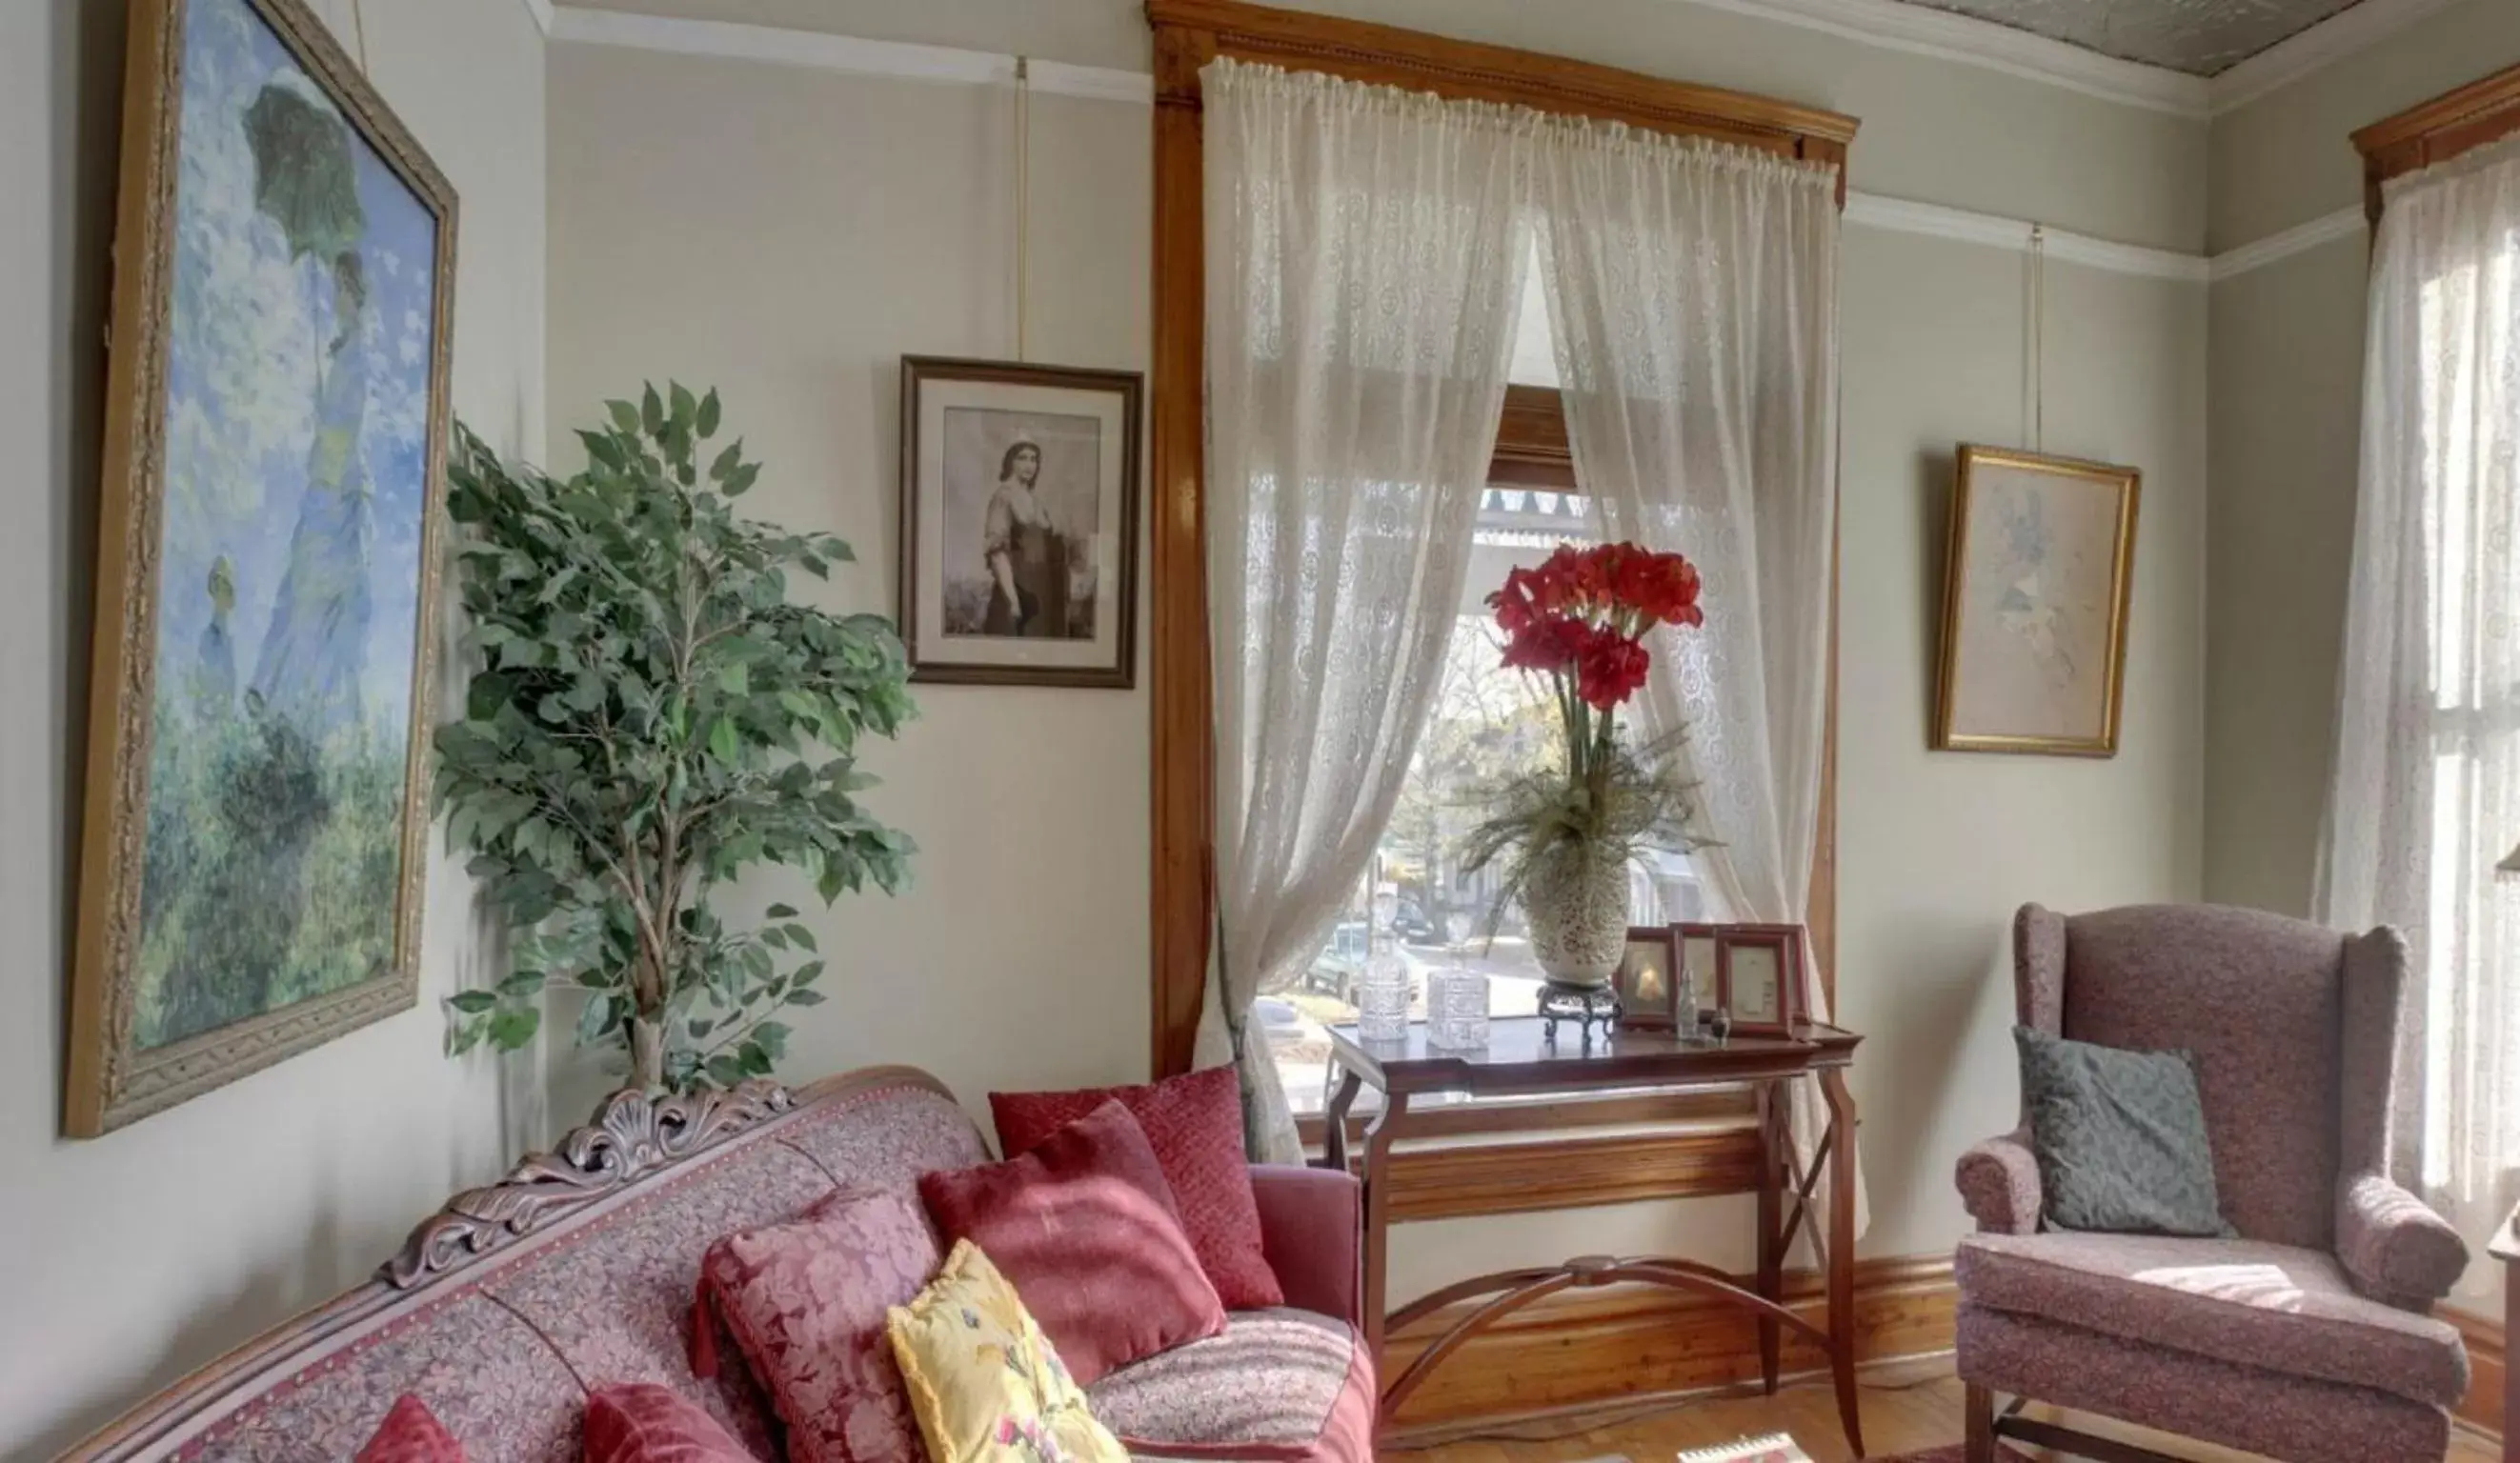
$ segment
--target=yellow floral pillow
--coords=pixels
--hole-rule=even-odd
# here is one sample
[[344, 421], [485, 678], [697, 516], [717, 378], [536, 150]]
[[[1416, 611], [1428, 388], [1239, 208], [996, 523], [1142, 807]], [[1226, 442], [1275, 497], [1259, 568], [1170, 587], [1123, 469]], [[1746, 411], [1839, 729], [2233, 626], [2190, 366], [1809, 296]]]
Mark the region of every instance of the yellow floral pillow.
[[975, 1244], [960, 1240], [935, 1279], [910, 1305], [889, 1308], [887, 1331], [932, 1463], [1128, 1463], [1125, 1448], [1091, 1415], [1086, 1399], [1012, 1287]]

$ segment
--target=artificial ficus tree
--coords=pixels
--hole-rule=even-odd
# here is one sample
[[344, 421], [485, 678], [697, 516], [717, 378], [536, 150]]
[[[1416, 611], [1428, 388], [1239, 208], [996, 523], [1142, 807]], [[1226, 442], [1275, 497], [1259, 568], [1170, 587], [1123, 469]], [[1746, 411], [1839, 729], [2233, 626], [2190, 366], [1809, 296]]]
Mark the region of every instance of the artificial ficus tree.
[[512, 971], [494, 987], [463, 992], [447, 1000], [449, 1054], [482, 1044], [513, 1051], [535, 1039], [547, 990], [582, 995], [576, 1041], [621, 1052], [635, 1086], [680, 1090], [768, 1074], [788, 1038], [780, 1010], [819, 1003], [824, 963], [794, 908], [773, 904], [758, 924], [732, 925], [710, 905], [711, 892], [755, 864], [783, 864], [807, 874], [825, 903], [871, 884], [895, 894], [907, 883], [913, 841], [861, 807], [856, 746], [868, 732], [888, 737], [913, 714], [903, 644], [884, 616], [829, 613], [790, 600], [790, 570], [824, 578], [854, 554], [832, 534], [794, 533], [736, 515], [732, 504], [759, 475], [739, 442], [707, 454], [720, 422], [720, 399], [674, 385], [609, 406], [605, 426], [579, 432], [589, 463], [566, 480], [506, 463], [460, 423], [448, 474], [469, 649], [475, 655], [462, 719], [438, 729], [435, 790], [452, 844], [472, 849], [471, 868], [514, 934]]

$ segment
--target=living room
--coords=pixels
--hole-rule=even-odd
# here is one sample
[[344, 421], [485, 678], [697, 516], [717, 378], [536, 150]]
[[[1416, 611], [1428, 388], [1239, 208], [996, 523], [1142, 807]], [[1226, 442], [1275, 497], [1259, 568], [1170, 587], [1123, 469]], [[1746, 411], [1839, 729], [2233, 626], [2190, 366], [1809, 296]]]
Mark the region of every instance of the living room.
[[[2475, 520], [2463, 632], [2381, 509], [2435, 544], [2362, 423], [2445, 435], [2366, 324], [2397, 303], [2373, 252], [2385, 201], [2509, 156], [2520, 15], [2506, 0], [2092, 6], [2107, 20], [1984, 0], [56, 0], [0, 18], [0, 420], [37, 448], [36, 514], [5, 552], [2, 911], [23, 932], [0, 1107], [0, 1455], [349, 1457], [396, 1395], [341, 1426], [237, 1441], [267, 1384], [219, 1359], [344, 1294], [362, 1294], [451, 1197], [561, 1143], [634, 1070], [624, 1004], [511, 985], [536, 948], [532, 849], [488, 864], [441, 730], [494, 720], [476, 681], [507, 663], [479, 628], [512, 610], [462, 554], [496, 500], [589, 467], [582, 430], [662, 449], [678, 432], [760, 469], [733, 510], [782, 534], [837, 538], [787, 597], [840, 626], [897, 621], [906, 686], [854, 680], [848, 818], [759, 806], [812, 854], [752, 856], [706, 905], [783, 975], [821, 962], [748, 1067], [707, 1069], [706, 1040], [673, 1034], [655, 1086], [917, 1069], [1003, 1141], [989, 1095], [1101, 1090], [1248, 1059], [1230, 1085], [1255, 1159], [1325, 1161], [1363, 1175], [1354, 1213], [1305, 1249], [1355, 1315], [1368, 1420], [1348, 1442], [1450, 1463], [1707, 1455], [1778, 1433], [1813, 1460], [1966, 1447], [1976, 1387], [1964, 1156], [2022, 1120], [2041, 921], [2221, 906], [2359, 931], [2400, 926], [2426, 1040], [2379, 1089], [2322, 1045], [2326, 1188], [2357, 1142], [2388, 1149], [2465, 1263], [2437, 1295], [2388, 1295], [2455, 1334], [2460, 1385], [2387, 1394], [2448, 1451], [2353, 1455], [2501, 1457], [2505, 1268], [2487, 1253], [2520, 1195], [2520, 952], [2492, 864], [2520, 840], [2490, 710], [2507, 543]], [[348, 331], [309, 330], [394, 302], [413, 386], [375, 417], [428, 508], [373, 543], [404, 563], [410, 768], [362, 1006], [229, 1042], [205, 1015], [162, 1044], [188, 1054], [155, 1088], [127, 1006], [153, 955], [136, 925], [162, 821], [148, 798], [152, 716], [274, 705], [287, 679], [248, 652], [293, 562], [294, 504], [267, 518], [268, 553], [183, 541], [184, 524], [260, 502], [219, 478], [320, 469], [322, 385], [292, 412], [202, 428], [183, 350], [287, 361], [299, 396], [339, 372]], [[1548, 1048], [1552, 1089], [1462, 1100], [1429, 1075], [1405, 1137], [1367, 1121], [1405, 1079], [1354, 1027], [1398, 972], [1418, 1042], [1432, 1034], [1437, 979], [1467, 971], [1499, 1055], [1557, 975], [1499, 869], [1464, 866], [1470, 830], [1494, 809], [1490, 696], [1529, 712], [1491, 597], [1565, 543], [1687, 555], [1695, 602], [1639, 641], [1651, 665], [1621, 725], [1695, 732], [1646, 783], [1681, 826], [1622, 882], [1629, 932], [1663, 932], [1665, 1027], [1622, 957], [1618, 1023], [1586, 1004]], [[314, 97], [433, 219], [438, 288], [403, 310], [425, 269], [342, 267], [335, 219], [246, 189], [197, 225], [176, 181], [270, 166], [251, 121], [184, 152], [187, 15], [272, 27], [278, 97]], [[2022, 695], [1971, 696], [1967, 505], [2022, 490], [2024, 471], [2097, 493], [2092, 723], [1986, 756]], [[1446, 239], [1494, 239], [1380, 278], [1293, 262], [1258, 223], [1323, 116], [1398, 129], [1348, 166], [1444, 171]], [[1233, 480], [1452, 483], [1442, 499], [1383, 505], [1410, 546], [1371, 613], [1335, 634], [1270, 606], [1337, 599], [1263, 550], [1269, 518]], [[1388, 1399], [1478, 1291], [1383, 1332], [1386, 1311], [1567, 1256], [1682, 1256], [1823, 1334], [1659, 1274], [1595, 1274], [1469, 1335]], [[1327, 375], [1308, 389], [1236, 299], [1282, 298], [1303, 267], [1324, 336], [1354, 313], [1393, 329], [1384, 365], [1455, 351], [1462, 394]], [[1620, 359], [1623, 321], [1682, 351], [1679, 374], [1737, 377], [1745, 415], [1665, 435], [1621, 423], [1663, 365]], [[2453, 779], [2409, 831], [2391, 692], [2464, 678]], [[2111, 1412], [2062, 1386], [2013, 1416], [2188, 1456], [2299, 1422], [2266, 1403], [2234, 1433]], [[191, 248], [242, 270], [287, 319], [251, 302], [189, 333], [168, 373], [123, 344], [162, 331]], [[2050, 1033], [2101, 1043], [2188, 1048], [2232, 1036], [2175, 994], [2113, 1043], [2069, 994]], [[1609, 197], [1580, 163], [1777, 190], [1727, 210]], [[2508, 499], [2509, 398], [2464, 376], [2474, 450], [2443, 470]], [[1079, 474], [1058, 422], [1099, 422], [1074, 532], [1034, 531], [1031, 484]], [[1756, 1027], [1699, 950], [1770, 960], [1769, 1005], [1801, 1018]], [[377, 1327], [478, 1281], [460, 1264], [375, 1294]], [[546, 1253], [598, 1222], [555, 1212], [476, 1263]], [[2507, 242], [2472, 338], [2512, 351]], [[2324, 1004], [2353, 1052], [2415, 1021]], [[1046, 649], [992, 621], [1070, 604]], [[1643, 267], [1699, 251], [1656, 318]], [[1737, 655], [1726, 637], [1755, 599], [1771, 631]], [[212, 888], [205, 949], [248, 896]], [[523, 1456], [513, 1439], [457, 1435], [474, 1458]]]

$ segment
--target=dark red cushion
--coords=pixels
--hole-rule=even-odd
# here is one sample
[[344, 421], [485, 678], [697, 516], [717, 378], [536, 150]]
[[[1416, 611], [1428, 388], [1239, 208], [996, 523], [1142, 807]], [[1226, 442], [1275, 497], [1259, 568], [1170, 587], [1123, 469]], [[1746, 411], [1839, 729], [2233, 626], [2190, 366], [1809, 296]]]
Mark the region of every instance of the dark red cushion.
[[759, 1463], [702, 1408], [663, 1386], [642, 1383], [608, 1386], [589, 1396], [583, 1428], [584, 1463]]
[[1008, 1162], [921, 1175], [920, 1191], [946, 1244], [969, 1238], [1011, 1283], [1079, 1386], [1087, 1386], [1119, 1366], [1224, 1331], [1225, 1310], [1180, 1223], [1172, 1193], [1148, 1139], [1125, 1106], [1111, 1100]]
[[377, 1431], [355, 1455], [355, 1463], [465, 1463], [465, 1450], [417, 1396], [405, 1393], [393, 1403]]
[[1231, 1066], [1207, 1069], [1148, 1085], [1055, 1092], [992, 1093], [988, 1096], [1003, 1152], [1015, 1154], [1031, 1148], [1057, 1129], [1114, 1099], [1124, 1104], [1138, 1121], [1161, 1166], [1186, 1230], [1206, 1275], [1228, 1309], [1265, 1308], [1285, 1304], [1281, 1282], [1264, 1256], [1263, 1235], [1244, 1147], [1243, 1115], [1237, 1073]]

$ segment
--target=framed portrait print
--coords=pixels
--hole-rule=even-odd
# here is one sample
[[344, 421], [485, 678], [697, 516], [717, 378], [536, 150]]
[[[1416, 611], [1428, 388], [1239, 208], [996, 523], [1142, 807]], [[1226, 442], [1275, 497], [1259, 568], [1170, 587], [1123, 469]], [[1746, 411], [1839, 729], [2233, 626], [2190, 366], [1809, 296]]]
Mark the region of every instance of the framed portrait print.
[[1719, 1007], [1717, 937], [1723, 926], [1709, 923], [1682, 923], [1672, 926], [1677, 941], [1684, 985], [1701, 1016]]
[[1134, 685], [1138, 470], [1142, 377], [1133, 373], [908, 356], [902, 360], [902, 632], [916, 682], [1127, 687]]
[[1684, 990], [1678, 958], [1678, 939], [1673, 926], [1630, 927], [1621, 965], [1613, 978], [1621, 1005], [1619, 1027], [1634, 1030], [1668, 1031], [1677, 1028], [1678, 1003]]
[[99, 535], [84, 828], [64, 1129], [93, 1137], [413, 1004], [423, 898], [433, 605], [447, 419], [457, 212], [450, 185], [301, 0], [142, 0], [131, 8]]
[[1715, 937], [1718, 992], [1717, 1008], [1728, 1015], [1732, 1035], [1783, 1037], [1804, 1020], [1800, 994], [1801, 931], [1795, 926], [1738, 924], [1719, 926]]
[[2137, 469], [1964, 444], [1959, 451], [1949, 536], [1940, 684], [1932, 744], [1935, 749], [2108, 757], [2116, 753], [2140, 476]]

